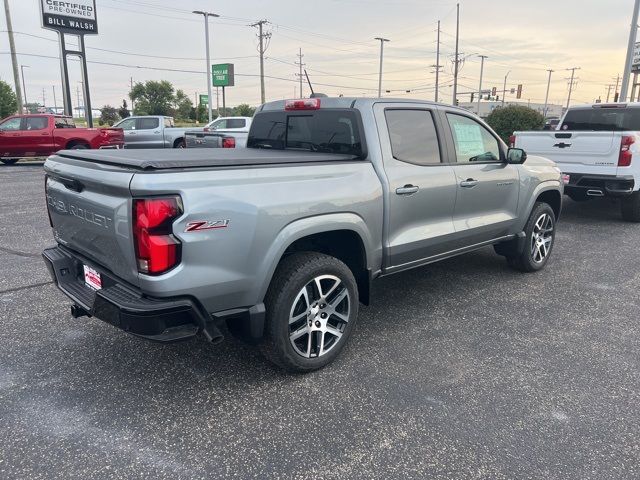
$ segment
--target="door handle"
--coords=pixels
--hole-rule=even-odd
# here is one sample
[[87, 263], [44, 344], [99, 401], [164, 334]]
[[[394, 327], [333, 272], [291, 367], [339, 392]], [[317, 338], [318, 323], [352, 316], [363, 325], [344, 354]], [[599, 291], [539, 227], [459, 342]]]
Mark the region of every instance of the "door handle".
[[136, 135], [136, 132], [128, 132], [128, 135]]
[[470, 178], [466, 180], [460, 182], [460, 186], [464, 188], [471, 188], [475, 187], [478, 183], [478, 181], [474, 179]]
[[396, 189], [396, 194], [399, 195], [412, 195], [418, 192], [420, 187], [409, 184], [403, 187], [399, 188]]

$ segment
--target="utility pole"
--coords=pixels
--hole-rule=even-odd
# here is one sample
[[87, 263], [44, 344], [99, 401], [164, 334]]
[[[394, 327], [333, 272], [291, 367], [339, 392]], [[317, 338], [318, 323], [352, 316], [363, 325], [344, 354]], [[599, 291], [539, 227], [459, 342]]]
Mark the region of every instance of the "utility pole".
[[614, 86], [613, 84], [608, 84], [607, 87], [607, 98], [606, 102], [609, 103], [610, 99], [610, 95], [611, 91]]
[[203, 15], [205, 24], [206, 59], [207, 84], [208, 100], [208, 119], [210, 123], [212, 120], [212, 80], [211, 82], [212, 69], [210, 57], [209, 30], [209, 17], [217, 18], [219, 15], [214, 13], [202, 11], [193, 11], [192, 13], [199, 15]]
[[[80, 93], [79, 86], [77, 86], [76, 90], [77, 102], [78, 113], [79, 115], [80, 99]], [[73, 114], [72, 115], [73, 117]]]
[[436, 59], [436, 63], [435, 67], [436, 71], [435, 84], [435, 102], [438, 102], [439, 98], [439, 72], [441, 67], [440, 64], [440, 42], [441, 26], [441, 22], [442, 21], [438, 20], [437, 25], [438, 25], [437, 32], [437, 42]]
[[616, 83], [614, 93], [614, 101], [618, 102], [621, 101], [620, 98], [618, 87], [619, 87], [620, 79], [620, 75], [618, 74], [616, 78]]
[[480, 115], [481, 100], [482, 92], [483, 73], [484, 67], [484, 62], [487, 57], [488, 59], [488, 56], [484, 55], [478, 55], [481, 59], [480, 77], [478, 95], [478, 108], [477, 113], [479, 117]]
[[624, 103], [627, 99], [629, 85], [634, 53], [635, 46], [637, 38], [638, 21], [638, 17], [640, 10], [640, 0], [635, 0], [634, 5], [630, 28], [627, 52], [623, 74], [622, 85], [618, 101]]
[[572, 67], [572, 68], [565, 69], [572, 72], [569, 85], [569, 90], [566, 108], [568, 109], [570, 104], [571, 98], [572, 93], [574, 85], [575, 73], [576, 70], [580, 70], [580, 67]]
[[27, 108], [27, 99], [25, 82], [24, 77], [24, 68], [31, 68], [27, 65], [21, 65], [20, 67], [22, 78], [23, 92], [24, 96], [24, 100], [25, 108]]
[[265, 40], [268, 40], [271, 36], [270, 32], [265, 33], [263, 27], [269, 22], [266, 20], [261, 20], [250, 25], [253, 27], [257, 27], [259, 31], [258, 35], [259, 39], [260, 68], [261, 96], [261, 102], [263, 105], [266, 101], [265, 93], [264, 72], [264, 54], [268, 45], [266, 44]]
[[380, 99], [382, 92], [382, 84], [383, 62], [383, 56], [384, 44], [385, 42], [389, 42], [391, 40], [381, 37], [375, 37], [375, 41], [376, 40], [380, 41], [380, 49], [379, 72], [379, 79], [378, 92], [378, 96]]
[[43, 107], [46, 107], [46, 99], [45, 88], [43, 88], [42, 91]]
[[53, 94], [54, 106], [54, 110], [57, 114], [57, 103], [55, 89], [55, 85], [53, 85], [52, 88]]
[[545, 99], [545, 103], [543, 113], [544, 118], [546, 119], [547, 115], [548, 105], [548, 100], [549, 96], [550, 88], [551, 77], [554, 70], [550, 69], [547, 70], [548, 74], [548, 80]]
[[299, 73], [297, 74], [299, 79], [299, 97], [293, 97], [296, 98], [303, 98], [303, 66], [305, 65], [302, 60], [304, 55], [303, 55], [300, 47], [298, 56], [299, 60], [299, 61], [295, 63], [299, 66]]
[[[131, 106], [131, 110], [132, 116], [134, 113], [134, 101], [130, 96]], [[133, 77], [130, 77], [130, 93], [132, 92], [133, 88]]]
[[506, 89], [507, 79], [511, 71], [508, 71], [504, 78], [503, 91], [502, 100], [502, 104], [500, 105], [504, 106], [505, 104]]
[[453, 106], [457, 105], [457, 88], [459, 69], [459, 29], [460, 11], [460, 7], [459, 2], [456, 6], [457, 13], [456, 16], [456, 34], [455, 49], [454, 72], [453, 95]]
[[20, 86], [20, 80], [18, 70], [18, 64], [11, 18], [8, 0], [4, 0], [4, 5], [7, 28], [12, 65], [14, 81], [15, 94], [18, 101], [18, 113], [23, 113], [23, 108], [19, 107], [22, 101], [22, 94]]

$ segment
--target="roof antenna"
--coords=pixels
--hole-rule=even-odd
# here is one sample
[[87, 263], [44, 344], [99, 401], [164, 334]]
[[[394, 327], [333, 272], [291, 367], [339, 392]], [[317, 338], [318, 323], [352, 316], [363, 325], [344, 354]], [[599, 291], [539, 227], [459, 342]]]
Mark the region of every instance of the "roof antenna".
[[325, 94], [319, 93], [315, 93], [313, 88], [308, 74], [306, 70], [305, 68], [304, 72], [311, 92], [310, 98], [316, 98], [327, 97], [327, 95]]

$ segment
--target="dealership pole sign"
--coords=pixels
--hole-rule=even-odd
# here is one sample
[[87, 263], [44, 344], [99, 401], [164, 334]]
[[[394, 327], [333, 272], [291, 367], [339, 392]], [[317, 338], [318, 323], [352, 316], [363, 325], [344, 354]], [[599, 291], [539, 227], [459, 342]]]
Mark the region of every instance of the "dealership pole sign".
[[71, 34], [98, 34], [95, 0], [75, 0], [71, 1], [53, 0], [41, 0], [42, 14], [42, 27], [48, 29]]
[[[64, 111], [66, 115], [73, 115], [72, 108], [67, 57], [70, 55], [79, 57], [81, 59], [84, 100], [84, 111], [88, 126], [93, 127], [92, 112], [86, 58], [84, 36], [98, 34], [96, 6], [95, 0], [40, 0], [42, 28], [56, 31], [59, 37]], [[70, 50], [66, 48], [65, 35], [74, 35], [78, 37], [78, 50]]]

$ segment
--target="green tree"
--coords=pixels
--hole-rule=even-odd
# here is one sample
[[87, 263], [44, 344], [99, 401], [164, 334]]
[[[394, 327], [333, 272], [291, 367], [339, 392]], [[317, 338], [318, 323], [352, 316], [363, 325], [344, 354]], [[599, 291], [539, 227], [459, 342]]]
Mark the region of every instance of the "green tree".
[[111, 126], [119, 119], [117, 111], [115, 108], [109, 105], [105, 105], [101, 110], [101, 115], [99, 119], [99, 125], [105, 125]]
[[506, 107], [497, 108], [490, 113], [486, 121], [507, 144], [510, 138], [514, 131], [539, 130], [544, 126], [544, 116], [537, 111], [525, 106], [515, 105], [510, 105]]
[[15, 94], [9, 85], [5, 81], [0, 81], [0, 119], [4, 118], [17, 112], [18, 110], [18, 102]]
[[144, 83], [136, 83], [129, 94], [130, 99], [136, 103], [136, 113], [140, 115], [169, 115], [175, 102], [173, 85], [165, 79], [161, 81], [148, 81]]
[[28, 103], [24, 105], [26, 109], [29, 114], [34, 114], [38, 113], [38, 108], [39, 110], [40, 106], [38, 103]]
[[130, 112], [129, 112], [127, 103], [125, 99], [124, 100], [123, 98], [122, 105], [118, 110], [118, 116], [122, 119], [126, 118], [130, 116]]
[[234, 108], [234, 115], [236, 116], [253, 117], [253, 116], [255, 112], [255, 108], [247, 104], [241, 104]]
[[181, 120], [188, 120], [190, 116], [191, 109], [193, 108], [193, 104], [190, 98], [185, 94], [183, 90], [177, 90], [175, 95], [173, 104], [174, 106], [175, 117]]

